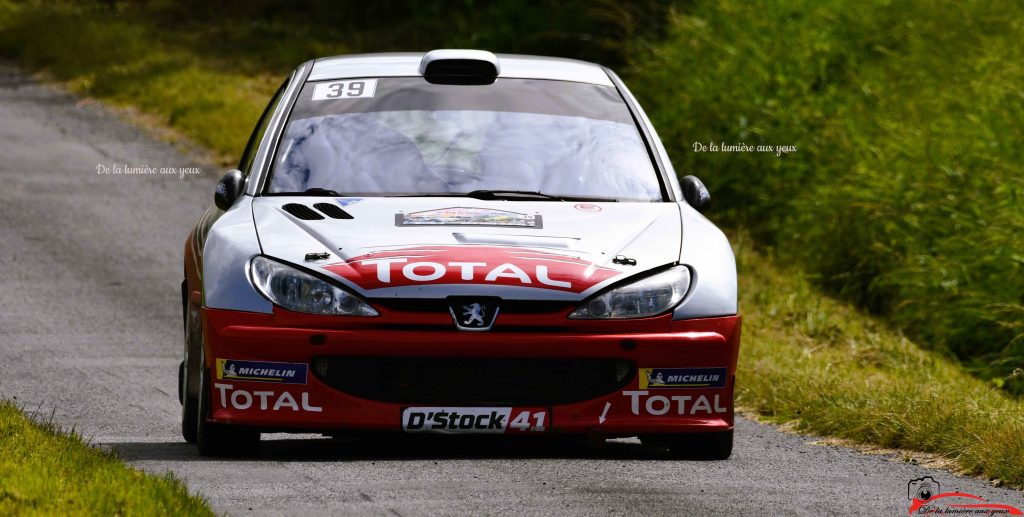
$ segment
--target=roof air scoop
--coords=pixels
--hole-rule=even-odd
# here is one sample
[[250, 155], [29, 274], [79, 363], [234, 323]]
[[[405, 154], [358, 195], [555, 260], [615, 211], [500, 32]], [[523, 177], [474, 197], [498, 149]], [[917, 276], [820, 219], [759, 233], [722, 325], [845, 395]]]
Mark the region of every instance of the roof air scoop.
[[498, 59], [493, 53], [479, 50], [457, 49], [438, 49], [426, 53], [420, 62], [419, 71], [428, 82], [436, 84], [481, 85], [493, 84], [499, 73], [499, 66]]

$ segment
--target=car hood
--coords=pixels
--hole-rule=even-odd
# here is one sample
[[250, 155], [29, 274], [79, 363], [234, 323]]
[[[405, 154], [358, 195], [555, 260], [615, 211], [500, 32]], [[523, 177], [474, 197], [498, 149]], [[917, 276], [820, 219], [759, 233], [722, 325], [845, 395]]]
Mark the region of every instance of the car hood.
[[673, 203], [588, 203], [533, 201], [487, 201], [460, 197], [380, 198], [280, 197], [257, 197], [252, 204], [253, 216], [263, 254], [296, 264], [337, 280], [366, 297], [439, 298], [462, 295], [499, 296], [508, 299], [579, 300], [614, 282], [679, 260], [682, 231], [679, 207]]

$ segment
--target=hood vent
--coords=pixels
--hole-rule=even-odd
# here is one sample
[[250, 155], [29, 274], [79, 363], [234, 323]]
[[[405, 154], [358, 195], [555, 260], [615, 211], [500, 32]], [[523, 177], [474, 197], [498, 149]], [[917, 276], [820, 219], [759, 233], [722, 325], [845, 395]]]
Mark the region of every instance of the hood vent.
[[327, 203], [317, 203], [312, 205], [321, 212], [334, 219], [353, 219], [353, 216], [335, 204]]
[[282, 209], [298, 219], [305, 220], [320, 220], [325, 218], [317, 212], [305, 205], [294, 203], [284, 204]]

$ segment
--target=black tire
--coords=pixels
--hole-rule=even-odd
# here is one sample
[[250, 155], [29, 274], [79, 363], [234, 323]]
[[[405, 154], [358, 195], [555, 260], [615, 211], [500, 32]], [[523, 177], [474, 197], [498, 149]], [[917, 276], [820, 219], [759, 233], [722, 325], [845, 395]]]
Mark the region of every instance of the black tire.
[[181, 432], [185, 441], [189, 443], [195, 443], [197, 439], [198, 398], [189, 394], [195, 389], [190, 384], [189, 379], [195, 379], [195, 372], [188, 366], [195, 363], [191, 360], [192, 351], [197, 348], [193, 342], [197, 333], [192, 327], [193, 318], [190, 317], [186, 295], [186, 285], [183, 281], [182, 288], [184, 348], [183, 360], [179, 368], [179, 400], [182, 406], [181, 421]]
[[186, 371], [187, 358], [181, 364], [179, 371], [179, 394], [182, 407], [181, 422], [181, 429], [182, 435], [186, 442], [191, 443], [195, 443], [197, 438], [198, 403], [197, 397], [193, 397], [188, 394], [189, 390], [188, 381], [189, 376]]
[[205, 366], [205, 360], [200, 353], [200, 393], [198, 399], [196, 434], [196, 443], [200, 456], [217, 457], [235, 457], [251, 455], [257, 451], [260, 439], [260, 433], [254, 430], [210, 422], [208, 418], [210, 413], [210, 389], [209, 370]]
[[682, 433], [649, 435], [641, 436], [641, 440], [645, 445], [668, 448], [671, 456], [676, 459], [709, 461], [707, 460], [725, 460], [730, 457], [733, 449], [733, 443], [734, 431], [728, 431], [701, 433]]

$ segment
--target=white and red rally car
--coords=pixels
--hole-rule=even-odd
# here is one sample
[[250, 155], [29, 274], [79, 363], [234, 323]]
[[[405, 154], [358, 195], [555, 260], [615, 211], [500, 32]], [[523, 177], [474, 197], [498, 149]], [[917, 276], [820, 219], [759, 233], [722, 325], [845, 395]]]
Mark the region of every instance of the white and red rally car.
[[253, 133], [238, 168], [227, 173], [217, 186], [214, 204], [197, 223], [185, 245], [183, 299], [186, 350], [179, 375], [183, 435], [205, 455], [242, 453], [258, 445], [261, 432], [395, 431], [409, 433], [586, 434], [592, 437], [638, 436], [684, 457], [727, 458], [732, 451], [734, 378], [740, 330], [734, 257], [724, 234], [698, 212], [709, 196], [697, 177], [677, 179], [662, 144], [636, 101], [613, 71], [595, 64], [563, 59], [494, 54], [473, 50], [437, 50], [424, 54], [357, 55], [319, 59], [299, 66], [274, 96]]

